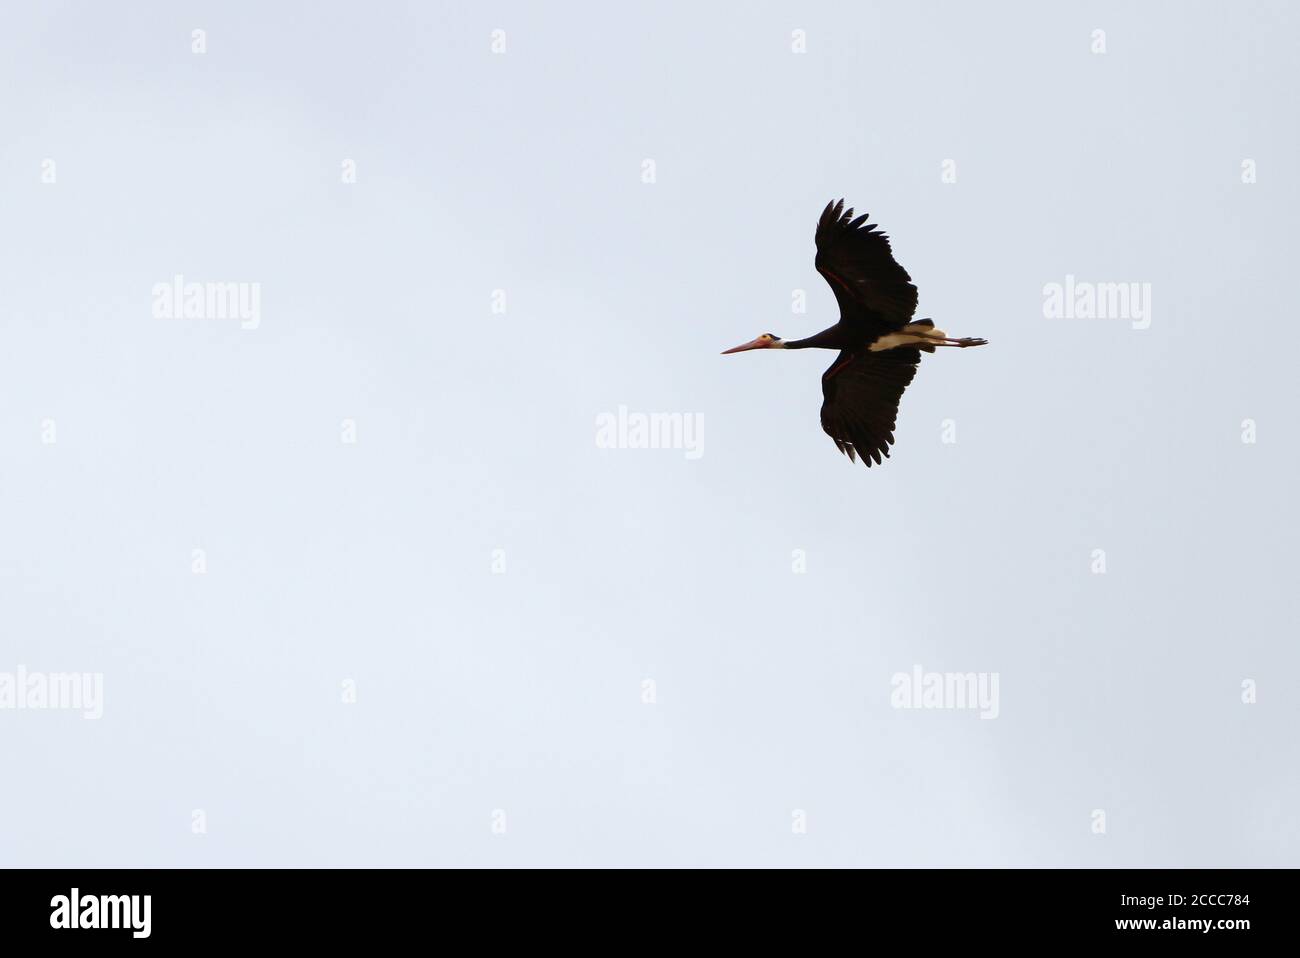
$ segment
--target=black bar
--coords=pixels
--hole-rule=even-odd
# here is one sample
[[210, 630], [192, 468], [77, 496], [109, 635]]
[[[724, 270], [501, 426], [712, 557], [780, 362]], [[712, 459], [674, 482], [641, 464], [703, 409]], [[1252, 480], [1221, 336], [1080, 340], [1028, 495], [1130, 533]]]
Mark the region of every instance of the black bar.
[[[969, 869], [696, 869], [54, 869], [0, 870], [0, 924], [6, 943], [67, 944], [154, 941], [170, 944], [246, 944], [269, 941], [318, 942], [323, 945], [397, 943], [418, 932], [449, 944], [462, 931], [493, 939], [533, 935], [534, 942], [601, 933], [630, 936], [686, 933], [693, 926], [757, 941], [799, 930], [853, 934], [858, 942], [882, 941], [897, 933], [916, 943], [1063, 943], [1131, 940], [1140, 945], [1210, 941], [1229, 947], [1257, 936], [1290, 938], [1285, 908], [1296, 884], [1293, 870]], [[75, 887], [78, 922], [117, 922], [118, 928], [71, 928]]]

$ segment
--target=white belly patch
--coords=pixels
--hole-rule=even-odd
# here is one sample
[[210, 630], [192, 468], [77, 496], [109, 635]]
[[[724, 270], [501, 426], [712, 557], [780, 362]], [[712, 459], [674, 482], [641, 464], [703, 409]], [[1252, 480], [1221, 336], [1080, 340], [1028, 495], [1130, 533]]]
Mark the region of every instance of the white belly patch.
[[946, 333], [942, 330], [931, 327], [914, 324], [908, 324], [901, 331], [884, 335], [869, 346], [869, 351], [881, 351], [893, 348], [924, 343], [928, 340], [946, 338]]

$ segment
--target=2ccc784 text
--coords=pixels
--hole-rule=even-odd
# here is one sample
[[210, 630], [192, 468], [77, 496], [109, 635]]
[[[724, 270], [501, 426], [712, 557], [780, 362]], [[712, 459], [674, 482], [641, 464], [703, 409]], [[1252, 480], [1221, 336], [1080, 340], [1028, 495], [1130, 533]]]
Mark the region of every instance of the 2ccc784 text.
[[1249, 896], [1230, 893], [1204, 893], [1187, 896], [1172, 893], [1168, 895], [1147, 896], [1121, 895], [1121, 905], [1129, 907], [1144, 907], [1150, 909], [1163, 906], [1194, 906], [1240, 907], [1249, 905]]

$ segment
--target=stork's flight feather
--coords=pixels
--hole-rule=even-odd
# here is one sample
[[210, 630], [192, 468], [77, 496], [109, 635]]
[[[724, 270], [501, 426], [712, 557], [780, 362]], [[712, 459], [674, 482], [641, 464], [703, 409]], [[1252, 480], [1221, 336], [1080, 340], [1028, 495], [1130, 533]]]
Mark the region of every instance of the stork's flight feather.
[[868, 214], [853, 219], [853, 209], [845, 210], [842, 201], [827, 205], [818, 222], [815, 237], [817, 252], [814, 265], [832, 288], [841, 312], [841, 322], [879, 335], [900, 329], [909, 322], [917, 306], [918, 292], [906, 270], [894, 260], [888, 237], [873, 224], [867, 224]]
[[832, 348], [841, 352], [822, 377], [821, 425], [840, 451], [870, 467], [889, 455], [900, 397], [914, 377], [923, 351], [933, 353], [938, 346], [966, 347], [985, 344], [986, 340], [973, 338], [951, 339], [928, 319], [912, 320], [919, 297], [907, 271], [894, 260], [888, 237], [862, 215], [855, 219], [842, 200], [828, 204], [817, 223], [815, 267], [832, 289], [840, 309], [839, 323], [806, 339], [787, 342], [769, 333], [725, 352], [730, 353], [763, 348]]

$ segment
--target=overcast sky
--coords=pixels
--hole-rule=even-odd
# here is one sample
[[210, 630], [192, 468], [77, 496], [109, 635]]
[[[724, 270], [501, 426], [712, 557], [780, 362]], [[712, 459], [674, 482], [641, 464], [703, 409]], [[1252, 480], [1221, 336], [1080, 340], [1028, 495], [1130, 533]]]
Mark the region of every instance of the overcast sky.
[[[605, 4], [171, 3], [11, 5], [0, 28], [0, 666], [0, 756], [0, 864], [1050, 864], [1156, 866], [1300, 865], [1296, 549], [1295, 224], [1298, 216], [1297, 10], [1287, 4], [668, 3], [624, 9]], [[826, 201], [839, 195], [881, 224], [920, 291], [919, 315], [990, 346], [928, 356], [902, 401], [893, 458], [870, 472], [840, 456], [817, 422], [825, 352], [717, 354], [764, 331], [798, 339], [836, 321], [835, 299], [813, 268], [813, 224]], [[997, 707], [898, 708], [913, 675], [972, 675]], [[1133, 291], [1119, 315], [1054, 314], [1051, 287]], [[656, 413], [683, 428], [664, 448], [642, 448], [618, 423]], [[94, 708], [38, 706], [67, 673], [84, 680]]]

